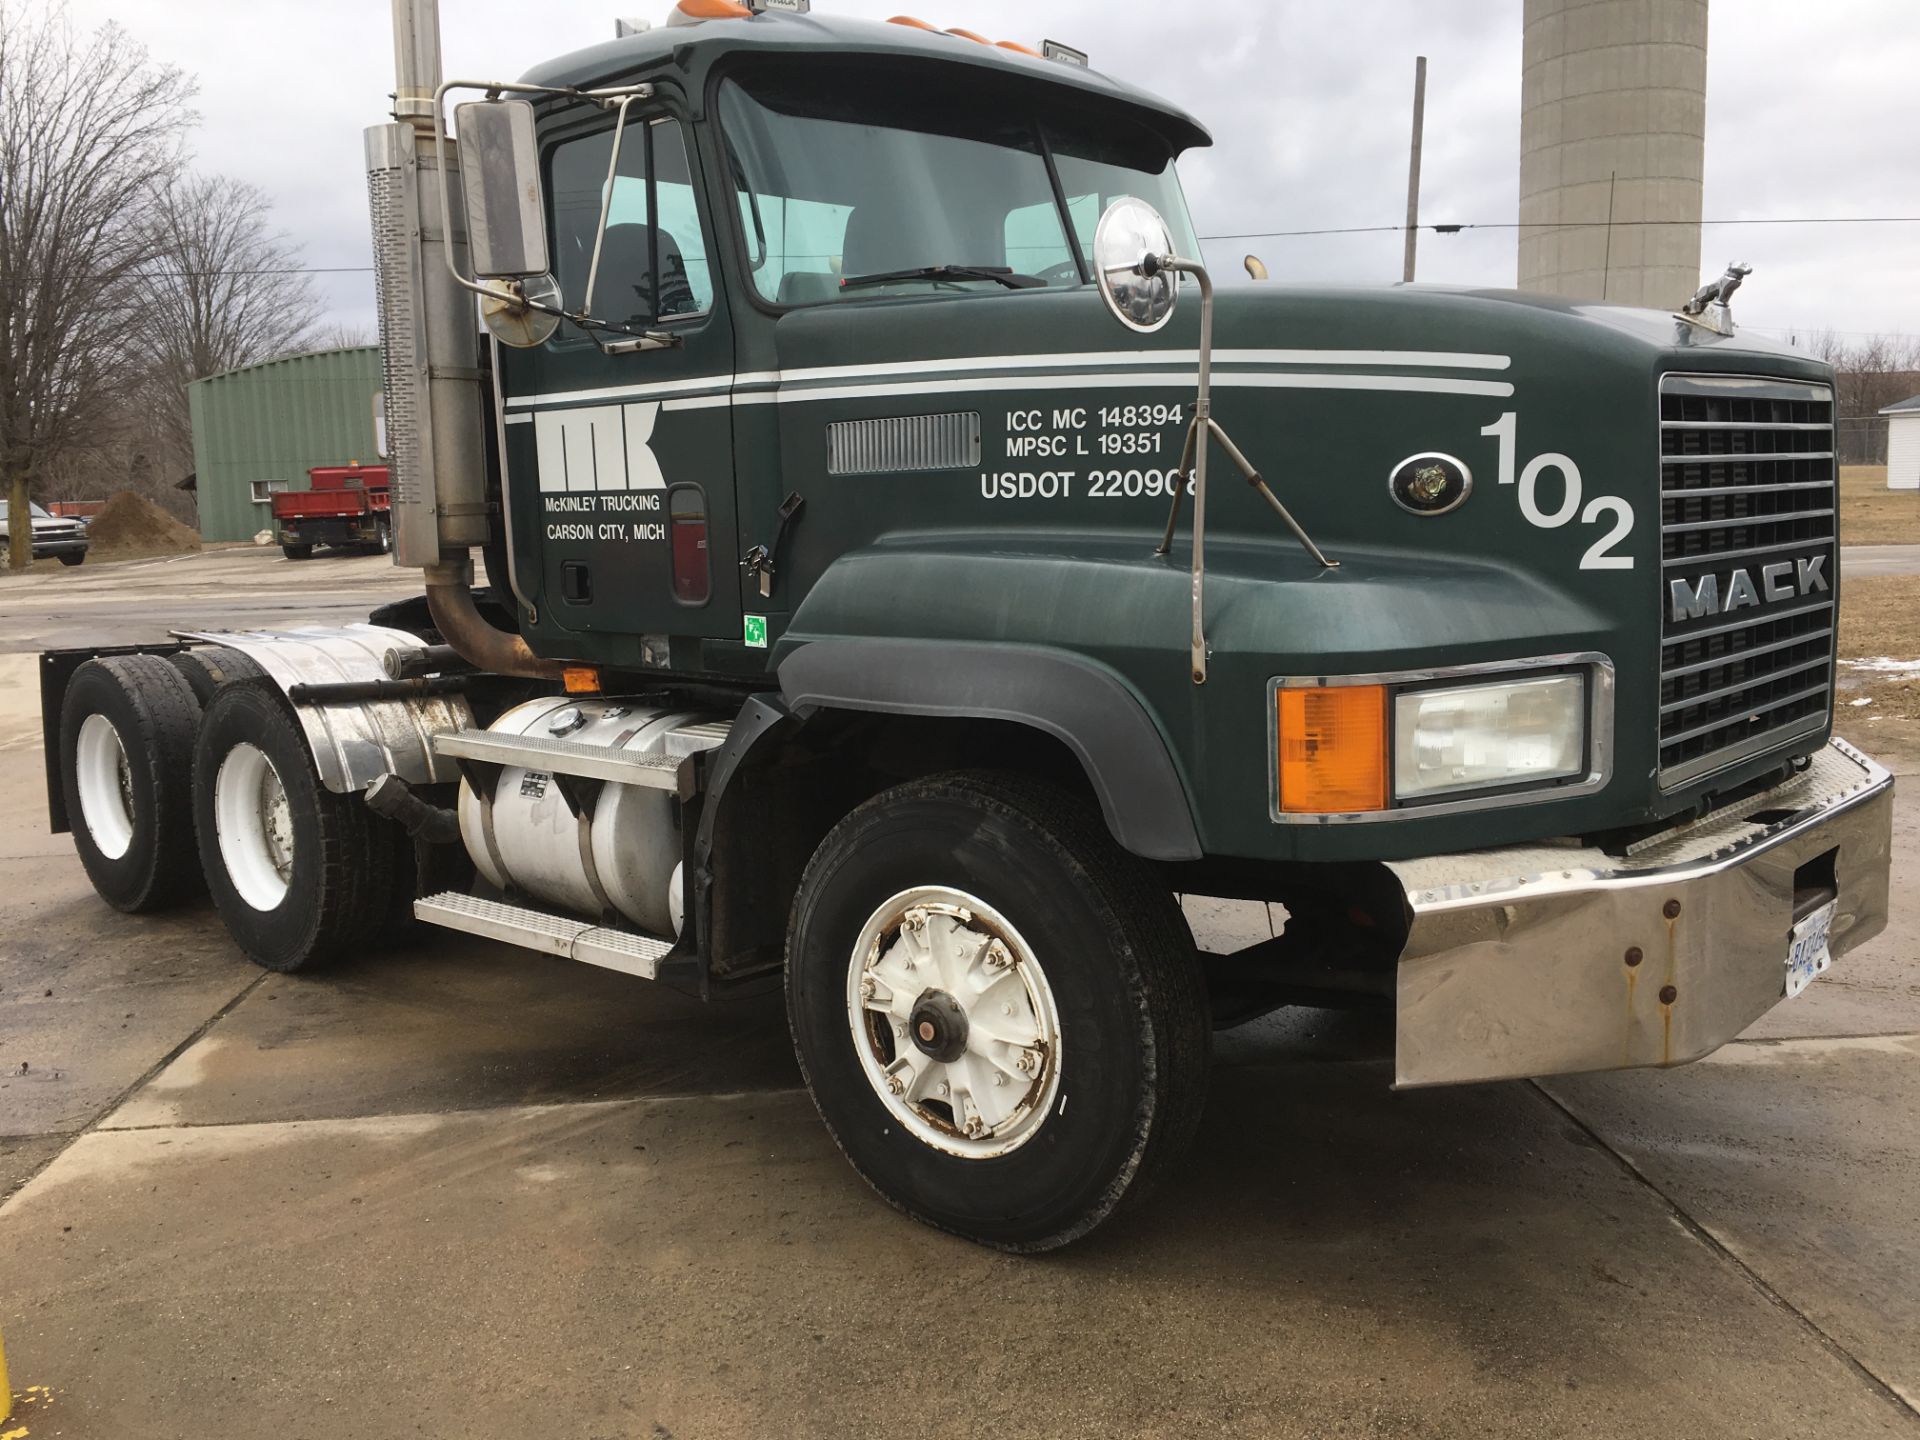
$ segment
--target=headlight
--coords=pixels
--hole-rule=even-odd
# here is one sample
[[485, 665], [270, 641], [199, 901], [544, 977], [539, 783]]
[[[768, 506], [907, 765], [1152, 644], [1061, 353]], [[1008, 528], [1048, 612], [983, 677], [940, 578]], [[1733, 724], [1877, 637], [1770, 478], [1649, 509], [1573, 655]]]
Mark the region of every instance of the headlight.
[[1541, 678], [1406, 692], [1394, 696], [1394, 799], [1401, 801], [1576, 776], [1585, 768], [1587, 702], [1583, 675], [1561, 674]]

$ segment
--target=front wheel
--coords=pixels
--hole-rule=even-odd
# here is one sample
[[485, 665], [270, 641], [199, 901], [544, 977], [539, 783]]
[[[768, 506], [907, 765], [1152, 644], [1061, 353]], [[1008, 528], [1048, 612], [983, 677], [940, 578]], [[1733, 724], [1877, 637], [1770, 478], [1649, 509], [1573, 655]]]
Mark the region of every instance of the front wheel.
[[73, 552], [61, 552], [58, 557], [61, 564], [68, 567], [79, 566], [85, 561], [85, 551]]
[[281, 547], [283, 554], [288, 560], [303, 561], [311, 558], [314, 552], [314, 545], [310, 543], [283, 543]]
[[859, 807], [823, 840], [802, 880], [789, 929], [788, 1008], [801, 1066], [821, 1115], [856, 1168], [892, 1203], [925, 1222], [1002, 1249], [1039, 1252], [1072, 1242], [1145, 1193], [1192, 1139], [1204, 1095], [1210, 1036], [1205, 990], [1192, 942], [1172, 897], [1140, 862], [1113, 843], [1096, 813], [1065, 792], [1010, 776], [953, 774], [900, 785]]

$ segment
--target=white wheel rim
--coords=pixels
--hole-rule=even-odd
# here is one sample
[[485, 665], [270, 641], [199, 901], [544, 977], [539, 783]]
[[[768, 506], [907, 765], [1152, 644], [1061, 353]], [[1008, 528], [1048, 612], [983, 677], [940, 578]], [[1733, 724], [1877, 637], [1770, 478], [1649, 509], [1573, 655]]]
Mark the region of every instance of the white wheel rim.
[[95, 712], [83, 721], [76, 740], [76, 779], [82, 817], [94, 846], [108, 859], [122, 858], [131, 846], [134, 825], [131, 772], [124, 744], [115, 726], [105, 715]]
[[214, 816], [221, 858], [235, 890], [246, 903], [259, 911], [270, 911], [283, 901], [289, 888], [293, 862], [293, 831], [286, 791], [269, 758], [257, 747], [245, 742], [234, 746], [221, 762], [214, 786]]
[[1008, 1153], [1031, 1138], [1045, 1122], [1059, 1089], [1062, 1056], [1057, 1012], [1048, 982], [1031, 948], [1004, 917], [975, 896], [946, 887], [919, 887], [893, 896], [875, 911], [862, 929], [848, 961], [847, 1013], [859, 1064], [880, 1100], [908, 1131], [933, 1148], [968, 1159], [989, 1159]]

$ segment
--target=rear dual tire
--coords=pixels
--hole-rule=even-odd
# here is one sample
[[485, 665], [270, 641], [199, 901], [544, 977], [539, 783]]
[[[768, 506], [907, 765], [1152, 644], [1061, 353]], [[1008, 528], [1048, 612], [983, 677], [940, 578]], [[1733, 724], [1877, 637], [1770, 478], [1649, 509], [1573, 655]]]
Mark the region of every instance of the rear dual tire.
[[400, 916], [397, 895], [411, 888], [412, 865], [402, 865], [398, 827], [371, 814], [358, 794], [336, 794], [323, 787], [314, 769], [308, 742], [280, 691], [269, 681], [252, 678], [222, 685], [206, 708], [193, 754], [193, 811], [200, 862], [214, 903], [235, 942], [258, 965], [282, 973], [312, 968], [372, 946]]
[[203, 890], [192, 834], [191, 768], [201, 707], [186, 679], [164, 658], [151, 655], [126, 655], [89, 660], [75, 671], [62, 701], [60, 769], [65, 807], [79, 858], [97, 893], [115, 908], [132, 914], [156, 910], [196, 897]]

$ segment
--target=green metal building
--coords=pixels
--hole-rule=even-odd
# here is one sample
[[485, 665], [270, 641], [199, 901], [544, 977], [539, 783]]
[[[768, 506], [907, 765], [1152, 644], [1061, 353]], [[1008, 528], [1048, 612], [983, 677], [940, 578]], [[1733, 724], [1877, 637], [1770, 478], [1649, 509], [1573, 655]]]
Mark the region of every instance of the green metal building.
[[207, 541], [242, 541], [271, 526], [270, 497], [275, 490], [307, 488], [307, 470], [318, 466], [380, 462], [384, 443], [380, 410], [382, 364], [377, 346], [322, 351], [246, 366], [194, 382], [189, 389], [200, 535]]

